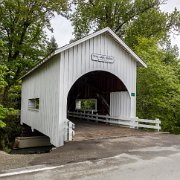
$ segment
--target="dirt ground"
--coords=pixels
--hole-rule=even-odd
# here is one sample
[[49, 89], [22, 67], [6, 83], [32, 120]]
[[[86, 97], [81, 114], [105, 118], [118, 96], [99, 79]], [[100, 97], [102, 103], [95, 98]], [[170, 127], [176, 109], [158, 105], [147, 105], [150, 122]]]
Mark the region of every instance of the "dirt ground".
[[6, 154], [2, 152], [0, 154], [0, 174], [6, 170], [17, 168], [25, 167], [35, 165], [60, 165], [74, 162], [78, 162], [88, 160], [92, 160], [96, 159], [110, 157], [122, 153], [127, 152], [131, 149], [141, 147], [148, 147], [152, 146], [157, 145], [159, 146], [180, 144], [180, 136], [157, 134], [157, 132], [150, 132], [139, 130], [122, 127], [116, 126], [112, 126], [100, 123], [81, 121], [76, 121], [76, 134], [74, 138], [74, 141], [68, 142], [62, 147], [57, 148], [49, 153], [40, 154], [14, 155]]

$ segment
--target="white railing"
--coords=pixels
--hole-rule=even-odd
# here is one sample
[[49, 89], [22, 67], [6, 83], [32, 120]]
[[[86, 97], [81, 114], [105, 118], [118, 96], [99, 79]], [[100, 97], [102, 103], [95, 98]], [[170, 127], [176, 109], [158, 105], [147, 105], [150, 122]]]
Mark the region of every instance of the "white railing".
[[82, 119], [91, 120], [98, 122], [98, 121], [107, 123], [112, 124], [117, 124], [121, 125], [128, 126], [131, 128], [140, 128], [138, 127], [145, 128], [154, 129], [158, 131], [162, 128], [160, 127], [161, 121], [159, 119], [153, 120], [144, 119], [134, 118], [118, 117], [114, 117], [106, 115], [102, 115], [94, 114], [90, 112], [85, 112], [85, 111], [83, 112], [68, 112], [68, 116], [71, 117], [78, 118]]

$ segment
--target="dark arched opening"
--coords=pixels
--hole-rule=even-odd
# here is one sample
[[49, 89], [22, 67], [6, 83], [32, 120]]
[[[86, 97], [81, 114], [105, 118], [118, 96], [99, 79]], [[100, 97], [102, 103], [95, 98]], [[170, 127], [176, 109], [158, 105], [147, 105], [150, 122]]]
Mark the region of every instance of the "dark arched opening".
[[68, 94], [67, 101], [67, 111], [75, 111], [76, 109], [76, 100], [79, 99], [96, 99], [97, 103], [97, 113], [100, 114], [104, 115], [109, 114], [110, 108], [110, 92], [128, 91], [127, 90], [127, 89], [121, 80], [117, 77], [111, 73], [104, 71], [92, 71], [80, 77], [73, 85], [70, 90]]

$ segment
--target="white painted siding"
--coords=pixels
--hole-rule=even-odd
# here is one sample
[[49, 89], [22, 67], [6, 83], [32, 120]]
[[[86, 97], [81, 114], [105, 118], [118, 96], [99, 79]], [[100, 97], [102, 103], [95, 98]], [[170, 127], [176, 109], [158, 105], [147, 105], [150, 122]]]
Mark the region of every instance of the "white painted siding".
[[[136, 62], [131, 58], [127, 52], [122, 49], [121, 48], [118, 43], [115, 42], [110, 36], [103, 34], [102, 34], [83, 43], [71, 48], [66, 51], [61, 53], [61, 61], [65, 61], [65, 65], [72, 69], [72, 65], [73, 67], [73, 71], [65, 72], [63, 70], [63, 74], [67, 74], [67, 75], [71, 81], [72, 82], [68, 81], [68, 84], [70, 84], [69, 88], [71, 87], [72, 83], [73, 83], [80, 77], [86, 73], [97, 70], [107, 71], [117, 76], [126, 86], [129, 92], [135, 92], [136, 86]], [[116, 60], [113, 64], [100, 62], [96, 62], [91, 60], [91, 55], [92, 53], [103, 54], [115, 57]], [[68, 52], [71, 58], [69, 59], [68, 60], [68, 56], [63, 55]], [[86, 53], [84, 56], [84, 51], [86, 51]], [[74, 54], [74, 56], [72, 55], [70, 54]], [[104, 41], [101, 40], [103, 39]]]
[[[104, 33], [97, 36], [87, 40], [64, 51], [55, 57], [50, 59], [47, 64], [44, 65], [37, 69], [23, 80], [22, 95], [22, 108], [21, 121], [29, 126], [42, 132], [50, 137], [52, 143], [56, 146], [60, 146], [64, 144], [64, 140], [66, 140], [65, 131], [65, 124], [67, 120], [67, 99], [68, 93], [74, 83], [83, 75], [89, 72], [94, 71], [106, 71], [111, 73], [118, 77], [124, 84], [127, 88], [129, 94], [136, 93], [136, 70], [137, 62], [116, 42], [114, 40], [108, 33]], [[91, 60], [91, 53], [96, 53], [104, 55], [112, 56], [115, 58], [115, 62], [113, 64], [101, 62], [96, 62]], [[40, 98], [40, 108], [39, 112], [32, 112], [27, 109], [27, 98]], [[135, 97], [130, 97], [131, 101], [131, 116], [136, 116], [136, 104]]]
[[110, 116], [117, 117], [125, 117], [127, 118], [131, 116], [130, 111], [131, 113], [131, 100], [128, 92], [126, 91], [122, 91], [120, 92], [111, 92], [110, 95]]
[[[67, 117], [67, 109], [66, 109], [68, 93], [74, 83], [83, 75], [89, 72], [94, 71], [106, 71], [111, 73], [115, 75], [124, 83], [128, 90], [128, 93], [131, 94], [131, 92], [136, 93], [136, 63], [126, 51], [121, 48], [119, 44], [114, 41], [108, 34], [101, 34], [101, 35], [86, 41], [65, 51], [61, 53], [61, 60], [60, 65], [62, 69], [60, 71], [60, 78], [60, 92], [61, 96], [60, 101], [62, 104], [60, 111], [60, 119], [64, 122]], [[91, 54], [94, 53], [101, 54], [115, 57], [115, 61], [113, 64], [100, 62], [96, 62], [91, 60]], [[136, 115], [136, 110], [135, 97], [131, 97], [131, 105], [130, 116], [135, 117]]]
[[[28, 78], [23, 79], [22, 89], [21, 112], [21, 123], [24, 123], [28, 125], [33, 129], [36, 129], [51, 138], [51, 143], [54, 144], [58, 144], [59, 138], [62, 136], [63, 132], [58, 132], [59, 108], [59, 74], [60, 64], [59, 66], [60, 61], [58, 59], [59, 56], [56, 56], [49, 61], [40, 68], [30, 76], [26, 77]], [[28, 109], [28, 99], [32, 99], [30, 98], [39, 98], [40, 103], [39, 106], [39, 111], [35, 111], [31, 110]]]

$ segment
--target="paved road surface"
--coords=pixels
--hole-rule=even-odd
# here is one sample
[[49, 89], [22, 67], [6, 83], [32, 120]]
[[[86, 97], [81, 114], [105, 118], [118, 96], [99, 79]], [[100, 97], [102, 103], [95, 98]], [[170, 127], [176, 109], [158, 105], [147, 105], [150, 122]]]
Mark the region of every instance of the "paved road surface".
[[[25, 169], [31, 171], [36, 171], [38, 167], [40, 171], [36, 172], [31, 172], [23, 173], [24, 168], [18, 171], [23, 174], [1, 177], [0, 174], [0, 179], [17, 180], [41, 179], [46, 180], [50, 179], [53, 180], [63, 179], [70, 180], [68, 179], [89, 180], [102, 180], [131, 180], [129, 179], [138, 180], [180, 180], [180, 146], [162, 147], [157, 147], [155, 146], [150, 148], [142, 148], [133, 150], [128, 153], [124, 153], [116, 156], [92, 161], [87, 161], [76, 163], [69, 164], [58, 166], [50, 166], [42, 167], [42, 172], [40, 166], [38, 166], [33, 168]], [[47, 170], [43, 170], [44, 167]]]
[[51, 153], [41, 155], [32, 160], [33, 161], [29, 164], [34, 166], [13, 170], [9, 170], [1, 171], [0, 179], [4, 180], [7, 179], [11, 180], [41, 179], [45, 180], [52, 179], [81, 179], [86, 180], [95, 179], [112, 180], [116, 179], [131, 180], [129, 179], [138, 180], [180, 180], [180, 136], [165, 134], [160, 135], [156, 135], [140, 137], [127, 137], [103, 139], [78, 142], [73, 142], [63, 147], [63, 149], [58, 148]]
[[85, 123], [80, 123], [77, 128], [75, 141], [66, 143], [65, 146], [56, 149], [49, 153], [43, 154], [15, 155], [11, 155], [0, 153], [0, 179], [5, 180], [6, 179], [12, 180], [41, 179], [45, 180], [52, 179], [63, 179], [83, 179], [87, 180], [94, 179], [112, 180], [110, 179], [135, 180], [180, 180], [180, 135], [160, 134], [125, 128], [122, 128], [87, 122]]

